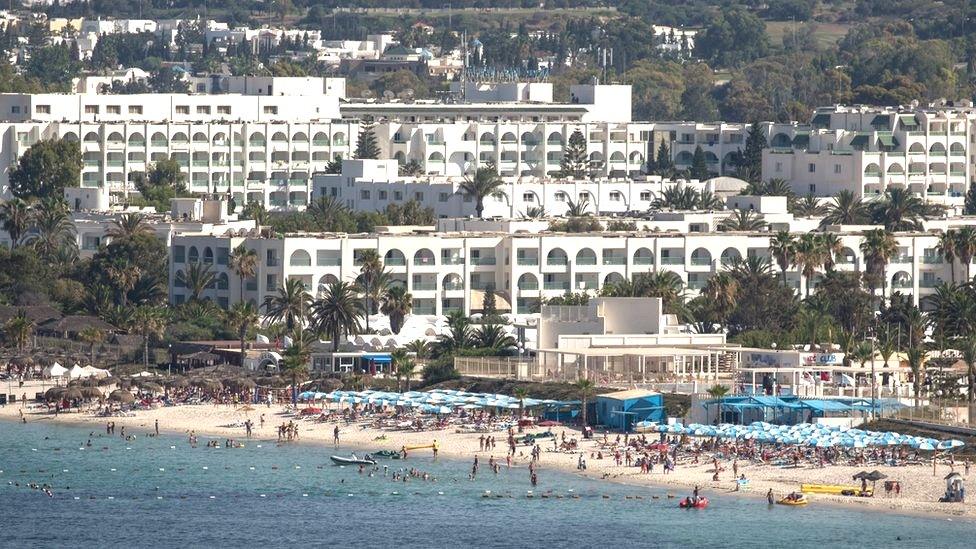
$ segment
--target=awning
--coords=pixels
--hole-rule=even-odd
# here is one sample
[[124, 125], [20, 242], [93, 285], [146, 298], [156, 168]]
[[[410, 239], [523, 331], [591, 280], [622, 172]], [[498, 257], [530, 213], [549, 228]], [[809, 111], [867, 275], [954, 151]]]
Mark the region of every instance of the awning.
[[815, 114], [810, 124], [815, 127], [827, 128], [830, 124], [830, 115], [826, 113]]
[[852, 140], [850, 144], [851, 147], [856, 149], [860, 148], [864, 148], [868, 146], [869, 140], [868, 135], [856, 135]]
[[810, 409], [821, 412], [836, 411], [850, 411], [851, 407], [844, 403], [832, 400], [803, 400], [799, 402], [801, 407]]
[[899, 143], [897, 139], [893, 135], [889, 134], [879, 134], [878, 139], [878, 143], [879, 147], [897, 147]]
[[918, 127], [918, 123], [916, 119], [914, 113], [909, 115], [899, 115], [899, 121], [903, 127]]
[[392, 362], [392, 358], [390, 354], [383, 353], [381, 354], [365, 354], [361, 357], [365, 360], [368, 360], [374, 363], [387, 364]]
[[878, 128], [882, 127], [886, 128], [890, 128], [890, 120], [889, 115], [880, 114], [875, 116], [871, 122], [871, 126]]

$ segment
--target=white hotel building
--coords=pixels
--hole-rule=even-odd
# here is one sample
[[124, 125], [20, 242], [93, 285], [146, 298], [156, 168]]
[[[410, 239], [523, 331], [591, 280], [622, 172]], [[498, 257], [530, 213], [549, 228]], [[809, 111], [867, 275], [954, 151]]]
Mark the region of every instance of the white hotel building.
[[971, 106], [957, 107], [940, 105], [924, 108], [898, 109], [857, 106], [849, 107], [840, 106], [818, 109], [808, 124], [771, 124], [768, 128], [768, 148], [763, 155], [763, 177], [786, 179], [798, 195], [828, 197], [846, 189], [866, 198], [882, 195], [889, 188], [905, 188], [930, 201], [958, 208], [964, 203], [964, 197], [975, 176], [973, 147], [976, 112]]
[[[188, 290], [175, 284], [179, 272], [194, 262], [211, 263], [217, 275], [216, 285], [203, 295], [226, 307], [239, 299], [239, 279], [227, 264], [229, 251], [241, 244], [257, 251], [260, 259], [256, 277], [245, 282], [244, 297], [259, 304], [290, 278], [300, 279], [314, 295], [330, 282], [355, 279], [361, 269], [359, 259], [364, 250], [376, 250], [395, 279], [406, 286], [413, 297], [413, 313], [430, 315], [459, 310], [469, 313], [480, 309], [484, 290], [489, 286], [496, 288], [498, 309], [527, 314], [540, 297], [556, 297], [568, 291], [596, 291], [608, 283], [624, 280], [642, 272], [673, 271], [685, 281], [691, 297], [736, 258], [751, 256], [769, 257], [770, 232], [742, 233], [713, 232], [719, 214], [687, 213], [688, 220], [678, 213], [649, 223], [644, 231], [609, 233], [550, 233], [545, 221], [440, 220], [440, 228], [404, 227], [381, 228], [377, 234], [299, 234], [274, 237], [255, 230], [222, 235], [186, 233], [172, 237], [170, 268], [170, 299], [175, 303], [186, 301]], [[886, 291], [913, 295], [916, 301], [932, 292], [937, 283], [950, 280], [950, 266], [938, 255], [936, 232], [896, 234], [899, 248], [886, 270]], [[834, 227], [846, 246], [835, 267], [840, 270], [864, 270], [864, 258], [859, 249], [863, 227]], [[807, 284], [795, 268], [788, 275], [789, 282], [802, 293]], [[800, 221], [793, 230], [806, 231], [808, 223]]]
[[312, 195], [312, 177], [334, 159], [353, 157], [360, 119], [372, 118], [383, 157], [405, 163], [415, 159], [427, 175], [462, 176], [491, 160], [512, 183], [544, 178], [559, 170], [565, 145], [573, 131], [580, 130], [586, 138], [592, 176], [608, 179], [640, 175], [661, 141], [668, 143], [678, 168], [689, 167], [696, 145], [703, 148], [708, 163], [715, 173], [727, 172], [731, 155], [743, 146], [746, 127], [741, 124], [655, 123], [630, 121], [630, 86], [598, 85], [572, 86], [573, 103], [553, 103], [551, 83], [469, 85], [461, 102], [344, 103], [344, 87], [326, 78], [323, 85], [308, 85], [308, 79], [273, 79], [267, 83], [193, 81], [202, 91], [227, 90], [241, 93], [116, 95], [0, 94], [0, 197], [9, 197], [9, 173], [22, 153], [39, 140], [54, 138], [79, 140], [84, 163], [79, 186], [106, 189], [119, 201], [134, 191], [133, 181], [159, 159], [174, 158], [182, 165], [191, 193], [231, 192], [238, 205], [257, 200], [274, 209], [303, 208]]

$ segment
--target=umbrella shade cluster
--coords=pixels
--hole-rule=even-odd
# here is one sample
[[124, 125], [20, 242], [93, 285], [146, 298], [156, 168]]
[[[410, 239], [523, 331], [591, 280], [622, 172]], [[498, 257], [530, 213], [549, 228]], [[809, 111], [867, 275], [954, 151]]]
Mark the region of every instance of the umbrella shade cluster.
[[521, 406], [525, 408], [540, 407], [562, 407], [578, 406], [578, 401], [563, 401], [526, 398], [520, 400], [512, 396], [497, 394], [477, 393], [449, 390], [436, 390], [424, 392], [412, 391], [402, 393], [365, 390], [367, 391], [334, 391], [326, 393], [322, 392], [307, 391], [299, 394], [299, 399], [305, 401], [324, 401], [353, 404], [375, 404], [381, 406], [396, 406], [415, 409], [423, 413], [440, 414], [448, 414], [457, 409], [469, 410], [487, 408], [517, 410]]
[[[906, 446], [913, 449], [932, 451], [937, 450], [949, 450], [964, 446], [963, 441], [951, 440], [940, 441], [936, 439], [901, 434], [893, 432], [883, 432], [805, 423], [789, 426], [775, 425], [764, 422], [755, 422], [749, 425], [721, 424], [717, 426], [698, 424], [690, 424], [686, 426], [681, 424], [657, 425], [657, 431], [665, 433], [692, 436], [747, 440], [754, 440], [761, 443], [772, 443], [825, 448], [831, 447], [850, 448], [880, 447], [887, 446]], [[648, 430], [654, 426], [648, 422], [642, 422], [636, 426]]]
[[135, 402], [135, 396], [131, 392], [121, 389], [119, 389], [112, 392], [109, 396], [110, 401], [119, 403], [124, 404], [130, 404]]

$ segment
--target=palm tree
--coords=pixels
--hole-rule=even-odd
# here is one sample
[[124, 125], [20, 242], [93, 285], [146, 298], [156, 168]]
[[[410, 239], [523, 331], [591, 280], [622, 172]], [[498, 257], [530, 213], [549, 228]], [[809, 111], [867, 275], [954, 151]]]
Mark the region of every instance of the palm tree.
[[860, 245], [860, 250], [864, 254], [866, 265], [866, 276], [873, 295], [877, 285], [877, 281], [881, 280], [882, 290], [882, 301], [886, 293], [886, 277], [885, 270], [889, 260], [897, 253], [897, 242], [892, 233], [885, 229], [873, 229], [864, 232], [864, 238]]
[[7, 339], [11, 340], [19, 351], [24, 351], [28, 346], [32, 338], [36, 324], [27, 314], [25, 309], [19, 309], [15, 316], [13, 317], [4, 324], [4, 332]]
[[238, 335], [240, 344], [240, 353], [239, 358], [241, 367], [244, 367], [246, 354], [245, 351], [245, 341], [248, 330], [258, 322], [259, 318], [257, 307], [250, 301], [239, 301], [233, 305], [231, 309], [227, 311], [226, 316], [227, 322], [230, 326]]
[[712, 308], [716, 313], [718, 322], [723, 324], [728, 315], [734, 310], [738, 300], [739, 286], [738, 282], [729, 272], [721, 272], [709, 278], [703, 290], [703, 295], [707, 297]]
[[443, 355], [449, 355], [472, 346], [472, 331], [470, 325], [470, 319], [460, 310], [450, 311], [447, 317], [447, 323], [449, 330], [449, 334], [442, 334], [437, 343], [438, 352]]
[[806, 297], [810, 296], [811, 283], [817, 268], [821, 266], [825, 261], [826, 254], [821, 241], [816, 234], [810, 233], [802, 234], [795, 246], [795, 262], [801, 268], [801, 273], [805, 280], [806, 292]]
[[852, 191], [846, 190], [842, 190], [833, 198], [833, 203], [828, 206], [826, 213], [821, 223], [822, 228], [831, 225], [855, 225], [864, 223], [869, 221], [869, 217], [867, 208], [860, 197], [857, 197]]
[[724, 398], [729, 392], [729, 387], [722, 385], [714, 385], [706, 391], [712, 398], [719, 400], [718, 407], [719, 412], [718, 417], [719, 422], [721, 422], [722, 416], [722, 409]]
[[833, 323], [833, 317], [823, 311], [813, 307], [806, 307], [801, 309], [797, 317], [796, 321], [801, 334], [806, 337], [802, 338], [811, 345], [811, 348], [815, 348], [820, 342], [820, 338], [821, 334], [825, 328], [830, 328]]
[[828, 206], [821, 204], [817, 198], [812, 195], [808, 195], [795, 201], [792, 206], [792, 213], [797, 216], [806, 218], [824, 216], [829, 210]]
[[490, 350], [494, 353], [499, 353], [517, 346], [516, 340], [511, 336], [507, 334], [502, 325], [490, 323], [481, 326], [472, 332], [472, 338], [475, 346], [482, 349]]
[[971, 336], [962, 340], [960, 344], [963, 359], [967, 366], [967, 391], [969, 424], [972, 425], [976, 424], [976, 336]]
[[148, 370], [149, 364], [149, 347], [150, 339], [156, 337], [161, 337], [166, 324], [164, 309], [159, 307], [147, 306], [142, 306], [135, 309], [133, 312], [129, 328], [132, 333], [142, 336], [143, 340], [144, 354], [144, 365]]
[[279, 287], [276, 294], [266, 296], [263, 306], [269, 323], [274, 323], [283, 321], [287, 330], [292, 331], [295, 327], [304, 325], [307, 311], [311, 302], [311, 297], [307, 291], [303, 282], [297, 278], [287, 278], [283, 287]]
[[[123, 260], [119, 260], [112, 263], [106, 270], [106, 274], [115, 286], [120, 296], [120, 299], [123, 307], [128, 304], [128, 292], [133, 289], [138, 280], [142, 276], [141, 270], [138, 266]], [[210, 278], [207, 282], [208, 285], [213, 279], [213, 274], [210, 272]], [[192, 269], [193, 264], [189, 265]], [[209, 271], [209, 265], [206, 266]]]
[[355, 286], [347, 282], [337, 281], [327, 286], [321, 297], [313, 302], [311, 308], [313, 320], [318, 331], [327, 334], [332, 340], [333, 352], [338, 352], [341, 337], [359, 333], [361, 329], [360, 319], [365, 313], [362, 300], [358, 298]]
[[389, 317], [391, 329], [394, 334], [398, 334], [403, 326], [404, 320], [407, 315], [411, 313], [413, 298], [411, 294], [407, 292], [405, 287], [401, 285], [396, 285], [389, 288], [382, 298], [381, 312]]
[[579, 379], [573, 384], [580, 398], [581, 404], [581, 424], [584, 428], [588, 424], [587, 417], [587, 402], [589, 398], [593, 393], [595, 389], [594, 383], [588, 379], [583, 378]]
[[363, 251], [359, 259], [360, 263], [360, 273], [357, 279], [357, 283], [365, 299], [366, 323], [366, 331], [369, 332], [369, 315], [375, 314], [376, 305], [390, 286], [391, 276], [384, 267], [381, 258], [376, 250], [367, 249]]
[[426, 340], [418, 339], [409, 342], [405, 345], [405, 349], [409, 352], [413, 353], [416, 358], [420, 360], [426, 359], [430, 357], [431, 351], [430, 345]]
[[853, 347], [851, 354], [851, 359], [862, 367], [870, 360], [873, 362], [875, 354], [875, 351], [870, 343], [862, 342]]
[[567, 206], [566, 217], [583, 217], [589, 215], [588, 209], [589, 205], [589, 200], [585, 198], [578, 202], [568, 199], [567, 202]]
[[945, 262], [949, 263], [951, 278], [951, 283], [955, 284], [955, 262], [957, 255], [957, 238], [956, 231], [951, 229], [947, 231], [940, 231], [938, 243], [935, 250], [942, 256]]
[[416, 364], [409, 357], [404, 349], [399, 349], [392, 354], [394, 371], [399, 383], [400, 378], [405, 380], [405, 390], [410, 391], [411, 378], [416, 374]]
[[292, 344], [284, 351], [282, 359], [279, 363], [279, 369], [282, 374], [291, 379], [292, 391], [292, 399], [293, 403], [297, 402], [298, 388], [299, 382], [307, 378], [308, 374], [308, 364], [311, 351], [307, 341], [306, 333], [298, 329], [293, 333]]
[[817, 238], [822, 253], [823, 265], [825, 272], [829, 273], [833, 271], [835, 264], [835, 258], [843, 253], [844, 247], [843, 243], [837, 234], [833, 233], [820, 233]]
[[67, 258], [70, 262], [77, 258], [77, 243], [75, 227], [63, 202], [46, 200], [33, 213], [33, 226], [27, 234], [21, 238], [21, 242], [31, 246], [39, 255], [50, 263], [54, 263], [59, 257]]
[[970, 270], [973, 259], [976, 254], [976, 230], [972, 227], [965, 227], [955, 232], [955, 238], [956, 242], [954, 251], [965, 269], [967, 283], [972, 280]]
[[244, 286], [245, 280], [255, 276], [257, 268], [258, 256], [256, 251], [245, 247], [242, 243], [233, 249], [229, 257], [229, 264], [238, 276], [240, 281], [240, 301], [244, 301]]
[[116, 239], [126, 238], [144, 234], [152, 234], [153, 230], [146, 224], [144, 215], [137, 213], [126, 213], [121, 215], [113, 221], [112, 225], [107, 232], [107, 236]]
[[334, 230], [343, 217], [349, 213], [349, 209], [335, 197], [327, 196], [321, 196], [308, 205], [307, 212], [315, 219], [320, 229], [325, 231]]
[[10, 235], [12, 247], [16, 247], [20, 242], [21, 237], [25, 234], [31, 224], [32, 216], [31, 207], [29, 203], [22, 199], [15, 197], [3, 203], [0, 207], [0, 226]]
[[924, 373], [924, 363], [925, 353], [920, 343], [910, 346], [907, 350], [907, 361], [913, 377], [914, 406], [917, 407], [920, 405], [920, 394], [922, 389]]
[[178, 283], [190, 291], [190, 301], [199, 301], [204, 291], [213, 286], [215, 279], [215, 275], [211, 268], [210, 264], [195, 262], [197, 263], [190, 263], [185, 271], [179, 271], [176, 278]]
[[737, 210], [728, 217], [718, 224], [719, 231], [734, 231], [751, 232], [760, 231], [766, 229], [769, 225], [759, 215], [749, 210]]
[[473, 177], [466, 177], [464, 182], [460, 184], [457, 192], [475, 200], [476, 217], [482, 218], [484, 209], [484, 199], [489, 196], [500, 197], [506, 194], [500, 187], [504, 186], [504, 181], [498, 176], [496, 170], [492, 167], [482, 167], [477, 169]]
[[105, 340], [105, 333], [100, 329], [93, 326], [90, 326], [85, 328], [78, 333], [78, 339], [90, 345], [90, 363], [93, 367], [95, 363], [95, 349], [97, 344]]
[[513, 392], [514, 397], [518, 399], [519, 406], [518, 409], [518, 420], [517, 418], [518, 430], [520, 433], [524, 431], [521, 420], [524, 416], [524, 401], [528, 396], [528, 392], [526, 388], [522, 387], [516, 387]]
[[538, 219], [545, 218], [547, 214], [544, 208], [540, 207], [536, 207], [528, 207], [521, 217], [524, 219]]
[[784, 285], [787, 285], [787, 271], [794, 263], [796, 259], [796, 242], [791, 234], [787, 231], [779, 231], [770, 241], [770, 250], [771, 254], [776, 261], [782, 272], [782, 280]]

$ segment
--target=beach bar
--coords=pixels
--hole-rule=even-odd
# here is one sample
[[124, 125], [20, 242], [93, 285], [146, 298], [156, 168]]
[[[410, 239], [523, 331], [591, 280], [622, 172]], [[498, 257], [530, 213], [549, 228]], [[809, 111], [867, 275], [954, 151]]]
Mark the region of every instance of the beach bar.
[[664, 421], [664, 411], [663, 396], [659, 393], [637, 389], [597, 395], [596, 406], [597, 420], [599, 424], [626, 432], [630, 431], [635, 423], [646, 421], [660, 423]]

